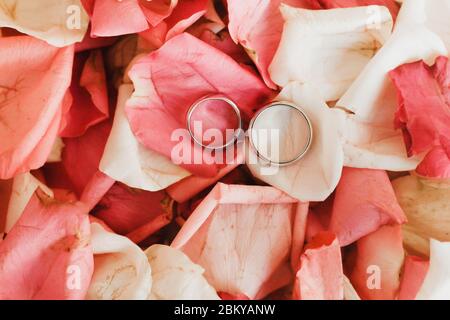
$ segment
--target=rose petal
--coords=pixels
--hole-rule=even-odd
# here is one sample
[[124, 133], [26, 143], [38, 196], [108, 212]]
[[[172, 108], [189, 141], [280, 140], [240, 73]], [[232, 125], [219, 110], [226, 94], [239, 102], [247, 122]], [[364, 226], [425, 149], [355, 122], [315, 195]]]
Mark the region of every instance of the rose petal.
[[395, 29], [392, 35], [384, 45], [372, 59], [336, 105], [351, 111], [355, 114], [350, 116], [347, 127], [351, 129], [346, 132], [346, 165], [353, 167], [390, 170], [395, 171], [405, 171], [415, 169], [419, 160], [412, 161], [407, 158], [399, 132], [394, 129], [394, 116], [397, 105], [395, 88], [390, 82], [388, 75], [389, 71], [405, 63], [418, 60], [434, 61], [435, 57], [441, 55], [446, 55], [447, 51], [443, 42], [436, 34], [430, 31], [424, 23], [428, 19], [425, 10], [425, 3], [432, 3], [428, 1], [419, 0], [404, 2], [397, 20]]
[[166, 41], [183, 32], [190, 26], [206, 14], [208, 7], [208, 0], [182, 0], [173, 11], [173, 13], [164, 21], [167, 25], [167, 30]]
[[209, 0], [184, 0], [179, 2], [169, 17], [157, 25], [145, 31], [139, 34], [156, 49], [162, 46], [168, 40], [182, 33], [207, 13]]
[[267, 70], [274, 56], [280, 41], [283, 28], [283, 19], [279, 10], [280, 4], [286, 4], [295, 7], [301, 7], [311, 9], [329, 9], [339, 7], [346, 7], [371, 5], [386, 5], [395, 12], [396, 3], [392, 0], [385, 1], [373, 0], [366, 1], [362, 0], [352, 1], [345, 0], [333, 1], [291, 0], [268, 0], [260, 1], [252, 0], [246, 1], [232, 0], [228, 0], [229, 20], [229, 28], [231, 36], [235, 41], [245, 47], [257, 66], [264, 80], [269, 87], [276, 88], [275, 84], [271, 79]]
[[344, 275], [344, 300], [361, 300], [358, 294], [351, 283], [349, 279]]
[[96, 0], [80, 0], [80, 1], [82, 4], [87, 13], [91, 16], [93, 12]]
[[204, 29], [198, 36], [201, 40], [218, 49], [234, 59], [236, 61], [241, 64], [251, 65], [251, 61], [243, 48], [239, 44], [234, 43], [228, 31], [224, 30], [217, 34], [212, 31], [208, 29]]
[[[150, 0], [152, 1], [144, 0], [137, 0], [143, 12], [146, 17], [148, 22], [153, 26], [157, 25], [164, 19], [170, 16], [175, 7], [177, 6], [178, 0]], [[180, 6], [185, 2], [193, 2], [190, 0], [180, 0]]]
[[[271, 93], [253, 73], [241, 67], [229, 57], [199, 40], [187, 34], [182, 34], [171, 39], [161, 48], [136, 62], [129, 73], [135, 88], [134, 95], [127, 101], [126, 112], [132, 129], [139, 142], [143, 144], [146, 148], [151, 149], [171, 159], [172, 153], [181, 148], [199, 153], [199, 148], [194, 148], [191, 139], [186, 131], [186, 113], [191, 105], [197, 100], [208, 94], [219, 93], [229, 97], [240, 107], [245, 120], [252, 116], [255, 109], [270, 98]], [[191, 164], [193, 158], [184, 159], [180, 165], [191, 172], [200, 176], [211, 177], [215, 175], [220, 168], [210, 154], [204, 151], [203, 156], [204, 161], [200, 164]], [[217, 112], [209, 111], [205, 118], [216, 128], [227, 128], [227, 121]], [[176, 129], [182, 129], [181, 142], [171, 139]], [[217, 73], [218, 65], [223, 72]], [[176, 63], [177, 69], [173, 68]]]
[[107, 192], [111, 189], [115, 182], [114, 180], [100, 172], [101, 171], [96, 171], [90, 179], [84, 189], [80, 197], [80, 201], [84, 202], [88, 207], [90, 212], [92, 210]]
[[72, 96], [72, 103], [69, 110], [64, 116], [61, 133], [59, 134], [63, 137], [73, 137], [80, 136], [85, 133], [88, 128], [108, 118], [109, 114], [108, 97], [106, 79], [102, 54], [98, 49], [85, 54], [77, 54], [75, 58], [74, 71], [70, 92]]
[[320, 233], [306, 246], [305, 250], [300, 259], [300, 268], [297, 273], [296, 278], [296, 282], [294, 288], [294, 299], [309, 300], [343, 300], [344, 296], [344, 279], [341, 254], [340, 245], [336, 237], [330, 233]]
[[159, 300], [220, 300], [215, 290], [206, 280], [203, 275], [204, 269], [198, 265], [194, 264], [187, 256], [180, 251], [170, 247], [161, 245], [153, 245], [145, 251], [152, 269], [152, 291], [149, 298]]
[[399, 278], [404, 259], [404, 253], [402, 245], [402, 240], [401, 227], [397, 225], [393, 226], [387, 225], [382, 227], [373, 233], [358, 240], [356, 244], [356, 257], [355, 264], [350, 273], [349, 278], [362, 299], [369, 300], [394, 300], [397, 296], [400, 282]]
[[105, 37], [116, 36], [140, 32], [148, 29], [149, 25], [147, 21], [146, 16], [143, 11], [137, 0], [120, 1], [114, 0], [95, 0], [94, 4], [88, 2], [88, 9], [92, 8], [91, 19], [91, 37]]
[[26, 173], [16, 176], [13, 180], [13, 182], [9, 200], [8, 203], [8, 208], [6, 217], [5, 232], [8, 233], [19, 219], [24, 211], [25, 208], [34, 194], [38, 188], [49, 197], [53, 197], [53, 191], [46, 186], [37, 179], [30, 173]]
[[330, 223], [331, 216], [332, 212], [335, 193], [328, 197], [325, 201], [311, 204], [310, 213], [308, 216], [306, 235], [307, 242], [309, 242], [319, 233], [327, 230]]
[[62, 162], [56, 165], [51, 164], [47, 164], [44, 170], [48, 185], [54, 188], [65, 188], [73, 191], [79, 199], [85, 203], [88, 207], [90, 212], [113, 185], [115, 181], [98, 170], [98, 166], [104, 147], [106, 140], [112, 125], [108, 122], [104, 122], [89, 128], [84, 135], [76, 138], [66, 138], [64, 141], [66, 145], [63, 153]]
[[0, 274], [0, 295], [1, 299], [83, 299], [86, 293], [93, 270], [92, 249], [89, 243], [89, 222], [86, 207], [80, 203], [64, 203], [50, 198], [38, 189], [32, 197], [20, 219], [14, 226], [4, 241], [0, 242], [0, 259], [1, 263]]
[[322, 223], [319, 217], [311, 210], [310, 214], [308, 216], [307, 224], [306, 233], [305, 237], [307, 242], [313, 241], [311, 240], [320, 233], [326, 231], [326, 228]]
[[345, 165], [349, 167], [388, 170], [398, 172], [411, 170], [415, 169], [420, 160], [419, 157], [414, 157], [408, 158], [405, 151], [403, 139], [401, 135], [393, 129], [394, 127], [393, 123], [378, 124], [365, 121], [360, 121], [356, 115], [348, 114], [345, 121], [345, 131], [344, 135], [345, 139], [344, 150], [345, 159], [344, 160]]
[[92, 300], [145, 300], [149, 296], [152, 285], [151, 268], [143, 251], [127, 238], [115, 234], [107, 231], [98, 223], [92, 223], [91, 228], [92, 236], [91, 241], [94, 254], [94, 263], [95, 267], [90, 286], [86, 298]]
[[425, 157], [421, 163], [417, 166], [416, 173], [421, 176], [430, 179], [436, 179], [450, 180], [450, 149], [439, 146], [433, 148]]
[[405, 262], [398, 300], [414, 300], [418, 292], [421, 287], [426, 276], [429, 268], [429, 261], [424, 260], [420, 258], [412, 256], [406, 256]]
[[[410, 156], [430, 151], [433, 147], [441, 147], [434, 150], [426, 160], [426, 164], [420, 168], [420, 171], [433, 178], [445, 178], [450, 176], [450, 161], [446, 149], [450, 155], [450, 129], [448, 125], [450, 118], [450, 92], [447, 87], [450, 82], [450, 68], [447, 57], [437, 57], [435, 64], [429, 68], [423, 61], [403, 65], [390, 72], [390, 76], [398, 92], [399, 98], [399, 105], [395, 120], [397, 128], [402, 129], [407, 150]], [[441, 160], [441, 165], [429, 161], [436, 160]]]
[[329, 230], [335, 233], [341, 245], [346, 246], [367, 235], [377, 230], [382, 226], [386, 224], [401, 224], [406, 222], [406, 217], [395, 196], [393, 188], [385, 171], [364, 169], [344, 168], [342, 176], [336, 191], [330, 223]]
[[77, 195], [81, 195], [84, 189], [92, 177], [98, 170], [98, 166], [106, 140], [111, 128], [111, 124], [106, 121], [91, 128], [83, 135], [81, 137], [64, 139], [65, 144], [65, 148], [63, 152], [63, 159], [62, 164], [72, 184]]
[[[380, 6], [384, 6], [388, 8], [392, 16], [395, 20], [399, 10], [399, 6], [395, 0], [302, 0], [301, 8], [302, 7], [309, 9], [325, 9], [340, 8], [357, 7], [375, 5]], [[375, 11], [368, 10], [368, 14], [375, 13]]]
[[[432, 238], [441, 241], [450, 241], [450, 236], [448, 231], [450, 227], [450, 188], [444, 185], [440, 187], [431, 184], [414, 176], [406, 176], [393, 181], [393, 186], [399, 203], [407, 216], [408, 222], [405, 226], [405, 230], [410, 234], [407, 238], [405, 235], [405, 247], [413, 254], [420, 254], [428, 257], [428, 239]], [[424, 241], [419, 241], [421, 237]]]
[[165, 192], [151, 192], [135, 189], [131, 189], [121, 184], [115, 184], [105, 195], [100, 201], [92, 214], [106, 223], [115, 232], [124, 235], [148, 223], [160, 215], [166, 215], [165, 207], [167, 200]]
[[450, 243], [446, 242], [442, 242], [432, 239], [430, 246], [430, 263], [428, 272], [420, 289], [416, 297], [417, 300], [450, 300], [450, 281], [449, 283], [450, 275], [449, 273], [450, 269]]
[[241, 294], [236, 296], [228, 294], [229, 293], [218, 292], [220, 293], [218, 293], [221, 300], [229, 301], [238, 300], [251, 300], [246, 296]]
[[61, 47], [67, 46], [73, 44], [82, 40], [87, 30], [89, 22], [88, 16], [79, 0], [42, 0], [38, 1], [20, 0], [0, 0], [0, 27], [7, 27], [16, 29], [21, 32], [43, 40], [54, 46]]
[[116, 37], [95, 37], [95, 38], [91, 36], [91, 28], [90, 24], [88, 30], [86, 33], [82, 41], [75, 44], [75, 52], [80, 52], [107, 47], [112, 45], [117, 42], [118, 38]]
[[182, 203], [187, 201], [202, 191], [211, 186], [238, 167], [240, 164], [244, 163], [244, 156], [243, 152], [238, 149], [235, 161], [235, 164], [228, 165], [221, 169], [219, 171], [215, 176], [211, 178], [207, 178], [195, 176], [190, 176], [174, 184], [167, 188], [167, 192], [176, 202]]
[[2, 142], [0, 146], [0, 179], [7, 179], [24, 172], [41, 167], [47, 160], [57, 135], [61, 119], [61, 105], [65, 93], [70, 83], [70, 79], [73, 55], [73, 46], [60, 49], [52, 47], [41, 41], [28, 37], [12, 37], [10, 38], [0, 38], [0, 54], [3, 58], [0, 64], [2, 71], [0, 78], [0, 135]]
[[[309, 84], [315, 88], [325, 101], [334, 101], [339, 99], [390, 35], [393, 23], [388, 10], [384, 7], [377, 6], [324, 10], [310, 10], [294, 8], [283, 4], [280, 8], [285, 22], [280, 44], [271, 64], [269, 70], [272, 80], [281, 87], [285, 87], [291, 80]], [[372, 24], [368, 17], [369, 8], [378, 14], [379, 19], [376, 24]], [[346, 63], [344, 67], [341, 61], [349, 61], [352, 63]]]
[[[232, 295], [238, 295], [242, 294], [252, 299], [265, 296], [269, 293], [289, 283], [292, 278], [290, 274], [290, 256], [294, 240], [299, 245], [303, 245], [304, 223], [307, 212], [302, 206], [297, 208], [298, 201], [273, 188], [253, 186], [227, 185], [219, 183], [195, 210], [183, 226], [172, 243], [172, 247], [181, 249], [194, 262], [206, 269], [205, 277], [212, 286], [219, 292], [225, 292]], [[303, 216], [296, 218], [296, 214]]]
[[450, 50], [450, 33], [448, 30], [448, 17], [450, 14], [450, 3], [446, 0], [439, 0], [435, 1], [425, 1], [425, 9], [427, 17], [426, 22], [427, 27], [439, 36], [444, 42], [448, 50]]
[[399, 94], [399, 106], [396, 116], [396, 126], [404, 131], [405, 141], [409, 155], [415, 155], [428, 150], [432, 146], [440, 145], [440, 140], [441, 136], [448, 140], [450, 139], [450, 129], [447, 122], [450, 121], [450, 92], [447, 87], [450, 82], [450, 67], [448, 64], [448, 58], [442, 56], [437, 58], [435, 64], [431, 67], [427, 66], [423, 61], [401, 65], [389, 73], [392, 80]]
[[47, 159], [46, 163], [50, 163], [61, 162], [62, 160], [62, 153], [65, 145], [62, 139], [63, 138], [57, 137], [53, 145], [50, 153]]
[[156, 191], [161, 190], [189, 175], [187, 171], [173, 164], [166, 158], [151, 150], [147, 149], [137, 141], [131, 130], [130, 126], [125, 114], [125, 103], [132, 94], [133, 90], [132, 85], [122, 85], [119, 89], [119, 93], [113, 126], [108, 139], [99, 167], [101, 171], [114, 179], [132, 187], [150, 191]]
[[[208, 194], [215, 185], [217, 181], [214, 181], [211, 186], [212, 179], [207, 179], [196, 177], [191, 178], [187, 178], [180, 182], [166, 189], [167, 192], [171, 198], [177, 202], [175, 213], [177, 222], [178, 224], [182, 225], [198, 205]], [[218, 181], [225, 184], [250, 185], [256, 185], [255, 181], [253, 177], [244, 166], [240, 166], [230, 172]], [[192, 185], [191, 189], [188, 187]]]
[[279, 42], [283, 22], [280, 14], [278, 8], [281, 2], [280, 0], [271, 1], [267, 0], [263, 1], [251, 1], [227, 0], [229, 17], [229, 23], [228, 27], [231, 36], [234, 41], [241, 44], [248, 51], [250, 56], [255, 63], [266, 84], [271, 88], [275, 89], [276, 85], [271, 80], [267, 69], [274, 55]]
[[[290, 101], [302, 108], [311, 120], [313, 128], [313, 141], [308, 153], [298, 162], [285, 167], [267, 167], [259, 165], [254, 151], [250, 148], [247, 164], [253, 174], [258, 178], [276, 187], [301, 201], [324, 201], [335, 189], [341, 176], [343, 163], [342, 136], [342, 131], [345, 113], [338, 109], [330, 109], [311, 86], [301, 84], [297, 82], [291, 82], [278, 96], [277, 101]], [[282, 145], [278, 150], [283, 150]]]

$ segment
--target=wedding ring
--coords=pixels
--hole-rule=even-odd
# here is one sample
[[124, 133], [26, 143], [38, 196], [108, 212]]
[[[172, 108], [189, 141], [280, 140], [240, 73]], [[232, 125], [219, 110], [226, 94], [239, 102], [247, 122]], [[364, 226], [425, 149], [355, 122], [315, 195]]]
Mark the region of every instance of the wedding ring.
[[248, 134], [250, 145], [255, 152], [257, 156], [265, 165], [288, 166], [302, 159], [307, 153], [311, 146], [313, 138], [313, 129], [311, 121], [305, 112], [299, 107], [289, 102], [282, 101], [270, 103], [261, 109], [253, 118], [250, 123]]
[[[186, 125], [190, 135], [194, 142], [198, 145], [206, 149], [215, 150], [224, 149], [234, 144], [241, 134], [242, 132], [242, 122], [241, 113], [236, 103], [230, 99], [222, 95], [211, 95], [202, 98], [198, 100], [189, 108], [186, 119]], [[196, 111], [203, 106], [206, 106], [208, 102], [213, 102], [215, 101], [220, 103], [220, 105], [224, 103], [232, 109], [236, 117], [237, 123], [237, 128], [233, 128], [234, 132], [233, 137], [224, 143], [223, 145], [215, 146], [204, 144], [202, 140], [197, 137], [192, 129], [192, 118], [195, 112]]]

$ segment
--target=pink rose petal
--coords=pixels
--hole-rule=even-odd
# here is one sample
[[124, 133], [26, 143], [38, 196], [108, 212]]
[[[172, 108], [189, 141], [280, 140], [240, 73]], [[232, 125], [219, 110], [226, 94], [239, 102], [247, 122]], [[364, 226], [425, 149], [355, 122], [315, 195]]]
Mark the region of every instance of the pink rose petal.
[[83, 299], [86, 293], [93, 270], [93, 262], [92, 249], [89, 243], [89, 221], [86, 207], [80, 203], [63, 203], [50, 198], [38, 190], [30, 201], [23, 214], [4, 241], [0, 243], [0, 281], [2, 285], [0, 289], [0, 299]]
[[437, 146], [432, 149], [425, 157], [416, 169], [416, 173], [421, 176], [432, 179], [438, 178], [439, 179], [450, 179], [450, 148], [445, 148], [442, 146]]
[[165, 42], [177, 35], [182, 33], [193, 24], [206, 14], [208, 6], [208, 0], [184, 0], [179, 2], [169, 17], [157, 25], [147, 30], [140, 33], [140, 35], [150, 43], [157, 48], [161, 47]]
[[116, 36], [140, 32], [148, 29], [149, 25], [147, 21], [146, 16], [143, 11], [137, 0], [118, 1], [116, 0], [95, 0], [95, 2], [89, 1], [85, 1], [89, 10], [86, 11], [91, 11], [91, 37], [105, 37]]
[[434, 65], [430, 67], [422, 61], [402, 65], [390, 72], [390, 76], [397, 90], [399, 104], [395, 120], [396, 127], [402, 129], [409, 157], [424, 152], [431, 152], [420, 167], [421, 174], [431, 178], [446, 178], [450, 176], [450, 163], [449, 159], [450, 131], [450, 92], [449, 88], [450, 80], [450, 67], [447, 57], [439, 56]]
[[24, 172], [41, 167], [48, 158], [59, 129], [62, 112], [61, 105], [66, 91], [70, 83], [73, 54], [73, 47], [67, 47], [60, 49], [50, 46], [44, 42], [28, 37], [16, 37], [0, 38], [0, 54], [3, 58], [0, 63], [1, 72], [0, 77], [0, 141], [0, 179], [7, 179]]
[[[272, 93], [265, 86], [256, 75], [238, 65], [233, 59], [216, 49], [188, 34], [181, 34], [168, 41], [162, 48], [137, 61], [130, 70], [129, 75], [135, 87], [135, 91], [133, 95], [128, 101], [126, 108], [127, 115], [132, 129], [136, 137], [141, 144], [171, 159], [172, 152], [176, 146], [181, 146], [196, 152], [189, 135], [185, 136], [182, 142], [172, 140], [171, 136], [176, 129], [186, 129], [186, 114], [190, 106], [197, 100], [208, 94], [223, 94], [233, 100], [241, 109], [244, 119], [248, 120], [257, 108], [270, 98]], [[203, 152], [204, 160], [201, 164], [189, 164], [184, 161], [181, 166], [199, 176], [210, 177], [215, 176], [222, 165], [217, 165], [209, 153]], [[214, 128], [230, 128], [229, 121], [214, 109], [205, 112], [203, 124], [204, 128], [210, 126]], [[213, 164], [206, 164], [207, 160]], [[222, 71], [217, 72], [218, 68]]]
[[205, 270], [205, 277], [208, 281], [217, 291], [236, 296], [244, 295], [252, 299], [261, 298], [287, 284], [293, 279], [290, 269], [291, 254], [297, 262], [303, 245], [307, 206], [298, 205], [298, 201], [288, 196], [275, 188], [268, 187], [233, 185], [227, 185], [219, 183], [193, 212], [173, 241], [172, 246], [180, 249], [190, 257], [194, 263], [201, 265]]
[[179, 34], [180, 34], [202, 17], [202, 16], [206, 14], [208, 5], [208, 0], [182, 0], [173, 11], [173, 13], [164, 21], [167, 25], [168, 33], [167, 31], [166, 40], [168, 40]]
[[348, 168], [344, 168], [341, 179], [337, 188], [329, 227], [330, 231], [334, 232], [337, 236], [341, 245], [346, 246], [367, 235], [377, 230], [382, 226], [386, 224], [401, 224], [406, 222], [406, 217], [402, 209], [398, 203], [393, 189], [386, 171], [377, 170]]
[[[173, 10], [177, 5], [178, 0], [128, 0], [124, 1], [110, 0], [82, 0], [83, 6], [91, 17], [91, 37], [106, 37], [137, 33], [147, 30], [151, 27], [154, 27], [161, 23], [166, 18], [170, 16]], [[185, 2], [191, 2], [190, 0], [186, 0]]]
[[390, 72], [390, 77], [397, 89], [399, 100], [399, 106], [396, 116], [396, 126], [403, 130], [405, 141], [409, 155], [414, 155], [429, 150], [430, 146], [440, 145], [440, 135], [450, 140], [450, 128], [448, 124], [450, 120], [450, 91], [448, 87], [450, 83], [450, 65], [448, 65], [448, 58], [442, 56], [437, 58], [435, 63], [431, 68], [422, 61], [403, 65]]
[[404, 252], [402, 244], [402, 235], [401, 226], [397, 225], [392, 226], [386, 225], [374, 232], [358, 240], [356, 244], [356, 251], [355, 264], [349, 275], [351, 281], [361, 298], [367, 300], [391, 300], [396, 299], [398, 293], [400, 282], [400, 274], [404, 259]]
[[231, 36], [234, 41], [241, 44], [247, 50], [254, 61], [266, 84], [271, 88], [276, 89], [277, 87], [270, 78], [268, 68], [277, 49], [281, 36], [283, 25], [283, 20], [278, 8], [282, 0], [277, 0], [273, 1], [269, 0], [258, 1], [254, 0], [247, 1], [235, 0], [228, 0], [229, 24], [228, 28]]
[[170, 16], [172, 12], [179, 2], [179, 5], [183, 5], [183, 3], [197, 1], [195, 0], [150, 0], [152, 1], [144, 0], [137, 0], [148, 22], [153, 26], [158, 25], [161, 21]]
[[300, 267], [297, 273], [293, 292], [294, 299], [309, 300], [343, 300], [344, 296], [344, 278], [342, 263], [341, 251], [339, 243], [336, 237], [331, 233], [324, 232], [319, 234], [306, 246], [305, 250], [300, 259]]
[[207, 178], [196, 176], [190, 176], [174, 184], [167, 188], [167, 193], [175, 200], [180, 203], [186, 202], [197, 194], [214, 184], [235, 169], [240, 164], [244, 163], [244, 157], [243, 152], [238, 152], [236, 159], [236, 164], [232, 164], [224, 167], [212, 178]]
[[240, 64], [251, 65], [252, 63], [249, 57], [241, 46], [235, 43], [227, 30], [222, 31], [216, 34], [212, 31], [208, 29], [204, 29], [199, 35], [200, 39], [223, 52], [232, 58]]
[[95, 49], [106, 47], [114, 44], [119, 39], [116, 37], [92, 37], [91, 34], [91, 26], [89, 26], [88, 30], [84, 37], [82, 41], [75, 44], [75, 52], [80, 52]]
[[404, 268], [403, 273], [398, 300], [414, 300], [422, 285], [428, 271], [429, 267], [429, 261], [413, 256], [407, 256], [405, 260]]

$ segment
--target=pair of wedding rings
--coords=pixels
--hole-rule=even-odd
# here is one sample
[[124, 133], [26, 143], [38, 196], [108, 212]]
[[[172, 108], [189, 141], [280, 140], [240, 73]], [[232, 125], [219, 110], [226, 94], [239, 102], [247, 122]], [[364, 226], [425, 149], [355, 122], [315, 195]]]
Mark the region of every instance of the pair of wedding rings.
[[[278, 101], [266, 105], [259, 110], [251, 120], [246, 135], [247, 136], [251, 147], [257, 156], [262, 162], [270, 165], [285, 166], [291, 165], [304, 157], [307, 153], [312, 143], [313, 135], [313, 128], [310, 120], [306, 113], [299, 107], [290, 102]], [[193, 142], [206, 149], [215, 150], [224, 149], [235, 144], [241, 136], [243, 132], [243, 124], [240, 110], [237, 104], [226, 96], [220, 95], [212, 95], [201, 98], [191, 105], [187, 113], [186, 120], [186, 125]], [[234, 134], [222, 144], [218, 145], [205, 144], [202, 140], [194, 134], [194, 130], [192, 129], [193, 115], [208, 104], [210, 105], [215, 103], [223, 107], [225, 105], [232, 111], [236, 119], [237, 126], [234, 130]], [[276, 145], [279, 151], [275, 153], [266, 151], [268, 140], [267, 130], [277, 131], [277, 141], [270, 142], [272, 148]]]

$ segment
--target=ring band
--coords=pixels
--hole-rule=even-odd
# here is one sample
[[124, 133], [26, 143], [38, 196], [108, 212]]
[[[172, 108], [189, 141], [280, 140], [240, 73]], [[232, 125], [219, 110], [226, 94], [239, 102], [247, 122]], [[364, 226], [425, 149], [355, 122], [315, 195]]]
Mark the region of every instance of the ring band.
[[[202, 98], [196, 101], [189, 109], [187, 114], [186, 121], [187, 128], [191, 137], [196, 144], [206, 149], [215, 150], [228, 148], [227, 147], [234, 144], [236, 140], [240, 137], [242, 130], [242, 120], [241, 113], [236, 103], [230, 99], [222, 95], [210, 95]], [[237, 118], [238, 122], [238, 128], [236, 129], [232, 139], [224, 144], [220, 146], [212, 146], [203, 144], [203, 142], [197, 139], [192, 131], [191, 127], [191, 123], [192, 117], [196, 109], [202, 104], [208, 101], [220, 101], [224, 102], [232, 108]]]
[[[298, 161], [304, 157], [310, 148], [312, 143], [313, 137], [313, 129], [312, 124], [309, 118], [305, 112], [300, 108], [294, 104], [289, 102], [281, 101], [277, 101], [269, 104], [260, 109], [257, 113], [252, 119], [249, 126], [249, 130], [250, 134], [248, 134], [251, 148], [255, 151], [256, 155], [267, 165], [288, 166]], [[256, 123], [263, 113], [268, 111], [269, 109], [278, 107], [279, 106], [286, 106], [294, 109], [301, 114], [307, 125], [308, 134], [307, 141], [304, 148], [294, 158], [287, 161], [280, 161], [278, 162], [268, 158], [261, 153], [256, 146], [255, 142], [253, 140], [253, 136], [251, 133]]]

